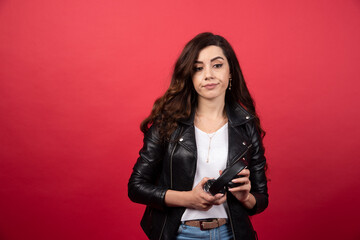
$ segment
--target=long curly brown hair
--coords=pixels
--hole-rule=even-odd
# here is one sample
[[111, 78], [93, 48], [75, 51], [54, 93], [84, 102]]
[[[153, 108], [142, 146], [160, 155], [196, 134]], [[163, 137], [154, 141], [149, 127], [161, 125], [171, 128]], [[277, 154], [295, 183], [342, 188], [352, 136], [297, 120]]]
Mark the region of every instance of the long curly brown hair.
[[177, 127], [179, 120], [189, 118], [193, 110], [196, 106], [197, 100], [197, 94], [193, 86], [192, 77], [195, 73], [194, 68], [194, 64], [198, 57], [199, 52], [206, 47], [213, 45], [221, 48], [228, 61], [231, 75], [232, 77], [231, 90], [226, 90], [225, 103], [236, 102], [240, 104], [250, 113], [254, 116], [257, 127], [262, 137], [265, 137], [265, 132], [261, 127], [259, 118], [256, 112], [254, 100], [251, 96], [246, 84], [236, 55], [233, 49], [227, 40], [221, 36], [206, 32], [199, 34], [187, 43], [175, 64], [173, 73], [170, 85], [165, 94], [156, 100], [153, 106], [151, 113], [141, 124], [140, 129], [145, 134], [153, 123], [159, 128], [159, 133], [162, 140], [167, 140]]

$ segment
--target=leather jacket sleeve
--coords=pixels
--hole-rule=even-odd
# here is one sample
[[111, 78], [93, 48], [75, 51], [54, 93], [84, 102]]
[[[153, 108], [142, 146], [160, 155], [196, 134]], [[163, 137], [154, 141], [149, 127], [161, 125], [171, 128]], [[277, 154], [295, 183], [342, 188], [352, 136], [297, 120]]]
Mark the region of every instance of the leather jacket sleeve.
[[253, 146], [252, 148], [253, 150], [251, 154], [252, 155], [251, 160], [249, 165], [251, 186], [251, 191], [256, 200], [256, 204], [253, 209], [249, 210], [248, 213], [250, 215], [258, 214], [266, 209], [268, 205], [268, 197], [267, 180], [265, 172], [266, 166], [266, 160], [264, 154], [264, 149], [261, 137], [254, 123], [252, 124], [248, 124], [248, 130], [251, 134], [251, 141]]
[[152, 126], [149, 130], [144, 137], [144, 143], [142, 148], [139, 153], [139, 157], [134, 167], [128, 183], [128, 195], [130, 199], [134, 202], [144, 204], [156, 208], [161, 209], [165, 208], [165, 194], [168, 189], [165, 187], [155, 185], [157, 183], [162, 166], [162, 163], [164, 155], [164, 146], [161, 141], [156, 130], [156, 127]]

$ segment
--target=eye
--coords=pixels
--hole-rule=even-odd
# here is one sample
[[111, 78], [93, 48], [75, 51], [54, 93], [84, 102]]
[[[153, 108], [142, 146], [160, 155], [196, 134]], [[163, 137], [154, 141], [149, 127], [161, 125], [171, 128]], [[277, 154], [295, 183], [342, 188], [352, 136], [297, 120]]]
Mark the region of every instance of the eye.
[[214, 64], [214, 68], [221, 68], [223, 65], [224, 64]]
[[202, 67], [194, 67], [194, 71], [197, 72], [202, 70], [204, 68]]

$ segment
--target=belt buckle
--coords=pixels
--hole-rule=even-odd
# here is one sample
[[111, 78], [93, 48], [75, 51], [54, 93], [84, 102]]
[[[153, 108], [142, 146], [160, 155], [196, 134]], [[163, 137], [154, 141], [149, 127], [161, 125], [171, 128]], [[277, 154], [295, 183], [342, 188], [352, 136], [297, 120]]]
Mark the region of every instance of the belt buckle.
[[200, 230], [202, 230], [202, 231], [211, 229], [213, 228], [204, 228], [203, 223], [208, 222], [214, 222], [214, 220], [216, 220], [217, 224], [219, 225], [218, 219], [213, 219], [211, 221], [207, 220], [203, 220], [205, 221], [201, 220], [199, 221], [200, 225]]

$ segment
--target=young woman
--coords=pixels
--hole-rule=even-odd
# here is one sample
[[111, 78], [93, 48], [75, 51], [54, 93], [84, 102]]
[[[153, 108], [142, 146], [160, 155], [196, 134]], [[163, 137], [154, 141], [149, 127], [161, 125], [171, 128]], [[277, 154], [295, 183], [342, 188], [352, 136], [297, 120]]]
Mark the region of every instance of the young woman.
[[[235, 53], [230, 45], [223, 37], [209, 33], [201, 33], [187, 43], [176, 63], [169, 88], [154, 104], [151, 114], [141, 123], [141, 129], [144, 133], [144, 143], [128, 184], [128, 194], [132, 201], [147, 205], [141, 224], [142, 228], [150, 239], [256, 239], [256, 234], [249, 219], [249, 215], [260, 213], [268, 206], [267, 182], [265, 174], [266, 162], [262, 140], [264, 134], [257, 116], [253, 100], [247, 88]], [[219, 193], [214, 196], [203, 189], [205, 183], [212, 178], [218, 178], [224, 169], [239, 158], [249, 148], [244, 158], [248, 164], [247, 168], [238, 173], [241, 177], [231, 180], [239, 185], [229, 189], [223, 194]]]

